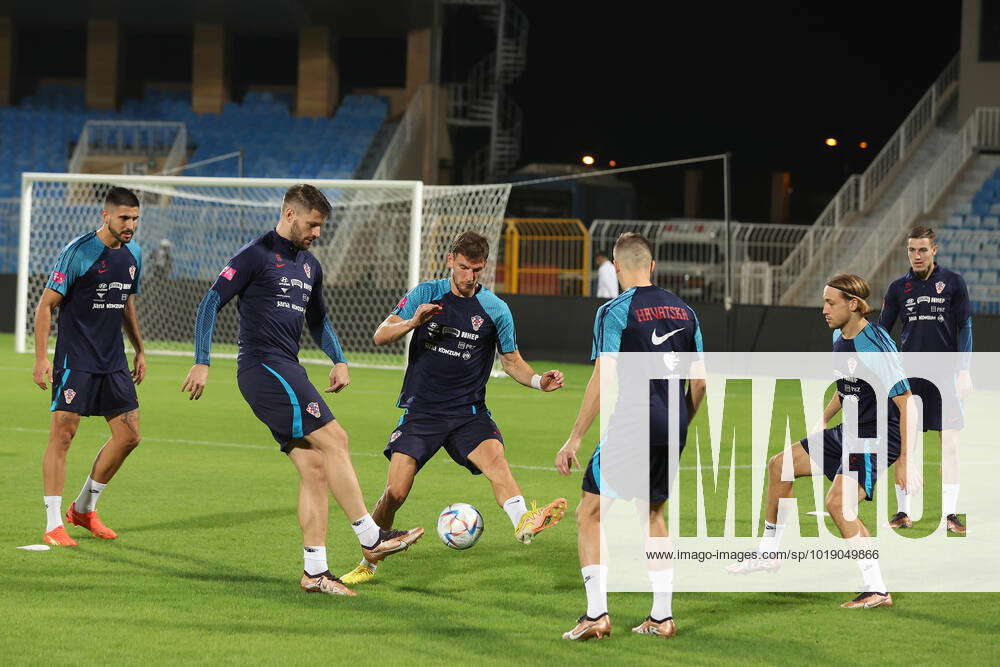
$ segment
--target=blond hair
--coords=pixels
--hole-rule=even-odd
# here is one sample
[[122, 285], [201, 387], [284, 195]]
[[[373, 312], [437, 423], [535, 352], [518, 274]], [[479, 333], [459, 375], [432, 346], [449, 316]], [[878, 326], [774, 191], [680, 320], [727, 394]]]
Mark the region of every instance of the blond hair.
[[828, 281], [825, 285], [843, 292], [846, 300], [856, 299], [860, 302], [858, 310], [862, 316], [868, 315], [872, 310], [866, 300], [870, 294], [870, 289], [869, 285], [865, 279], [857, 275], [851, 274], [839, 274]]

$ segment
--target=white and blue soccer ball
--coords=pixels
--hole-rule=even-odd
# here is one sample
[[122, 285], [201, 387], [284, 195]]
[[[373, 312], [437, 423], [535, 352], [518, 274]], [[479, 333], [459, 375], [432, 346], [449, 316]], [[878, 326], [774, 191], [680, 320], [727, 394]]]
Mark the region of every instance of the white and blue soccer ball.
[[446, 546], [458, 550], [465, 550], [475, 545], [482, 535], [484, 528], [483, 518], [476, 508], [466, 503], [453, 503], [444, 508], [439, 515], [437, 523], [437, 531], [441, 540]]

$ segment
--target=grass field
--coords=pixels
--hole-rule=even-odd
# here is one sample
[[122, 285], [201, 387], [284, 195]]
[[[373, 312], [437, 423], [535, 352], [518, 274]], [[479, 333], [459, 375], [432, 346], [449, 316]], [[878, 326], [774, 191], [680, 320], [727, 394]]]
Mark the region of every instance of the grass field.
[[[473, 478], [442, 453], [421, 472], [408, 502], [398, 516], [399, 525], [425, 525], [429, 534], [409, 552], [389, 559], [374, 584], [358, 586], [356, 599], [301, 594], [301, 541], [295, 513], [296, 473], [238, 394], [233, 361], [215, 363], [202, 401], [188, 402], [178, 389], [191, 361], [175, 357], [150, 357], [148, 379], [140, 386], [143, 442], [108, 488], [98, 510], [121, 537], [104, 543], [71, 526], [80, 547], [39, 553], [14, 550], [15, 546], [40, 542], [44, 526], [40, 467], [48, 426], [48, 395], [31, 384], [31, 355], [14, 355], [12, 336], [0, 336], [3, 417], [0, 456], [7, 519], [0, 530], [0, 664], [179, 663], [229, 664], [315, 662], [525, 664], [662, 664], [666, 658], [691, 663], [903, 662], [917, 664], [953, 659], [975, 664], [999, 662], [1000, 595], [896, 593], [894, 609], [840, 610], [845, 594], [676, 594], [672, 605], [680, 634], [670, 641], [629, 635], [628, 629], [649, 612], [649, 594], [611, 594], [610, 602], [615, 634], [610, 641], [570, 644], [559, 637], [585, 609], [572, 516], [529, 546], [518, 545], [484, 478]], [[550, 466], [575, 416], [590, 368], [570, 366], [565, 390], [544, 396], [503, 379], [491, 383], [488, 402], [508, 444], [509, 457], [527, 499], [579, 498], [580, 475], [562, 478]], [[399, 412], [392, 407], [401, 377], [398, 371], [354, 369], [351, 386], [328, 402], [351, 436], [354, 461], [369, 505], [380, 495], [387, 465], [380, 452]], [[444, 504], [457, 501], [471, 502], [483, 512], [487, 529], [479, 545], [465, 553], [444, 548], [433, 533], [433, 521]], [[84, 419], [70, 454], [63, 509], [73, 500], [108, 429], [101, 418]], [[338, 575], [353, 567], [359, 554], [355, 536], [337, 509], [332, 510], [328, 547], [330, 567]], [[316, 384], [326, 381], [326, 366], [307, 366]]]

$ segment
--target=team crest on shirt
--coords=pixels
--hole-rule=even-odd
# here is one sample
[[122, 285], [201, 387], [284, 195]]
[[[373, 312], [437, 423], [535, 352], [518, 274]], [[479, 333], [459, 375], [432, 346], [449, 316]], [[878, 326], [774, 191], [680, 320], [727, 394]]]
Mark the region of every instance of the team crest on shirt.
[[484, 320], [480, 315], [475, 315], [471, 317], [471, 324], [474, 331], [478, 331], [483, 324]]
[[320, 418], [320, 410], [319, 406], [317, 402], [312, 402], [307, 405], [306, 410], [309, 414], [316, 418]]
[[857, 367], [857, 360], [853, 357], [849, 357], [847, 360], [847, 364], [848, 372], [851, 377], [854, 377], [854, 374]]
[[390, 435], [390, 440], [389, 438], [390, 443], [395, 441], [396, 440], [402, 435], [401, 431], [397, 430]]
[[306, 264], [303, 264], [303, 270], [307, 278], [311, 279], [311, 267], [308, 263], [304, 263]]
[[71, 404], [76, 395], [75, 391], [71, 389], [64, 390], [64, 398], [66, 403]]
[[935, 283], [935, 288], [937, 293], [940, 294], [943, 292], [946, 286], [944, 282], [943, 281], [939, 281]]
[[129, 274], [131, 279], [134, 279], [136, 274], [136, 266], [132, 264], [129, 268]]

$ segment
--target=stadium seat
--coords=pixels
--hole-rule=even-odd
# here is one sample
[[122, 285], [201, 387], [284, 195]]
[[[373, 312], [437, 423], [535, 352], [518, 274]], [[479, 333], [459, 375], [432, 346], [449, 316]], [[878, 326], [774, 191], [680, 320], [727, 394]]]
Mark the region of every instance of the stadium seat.
[[985, 285], [997, 285], [997, 272], [990, 270], [992, 271], [981, 271], [979, 275], [979, 283]]

